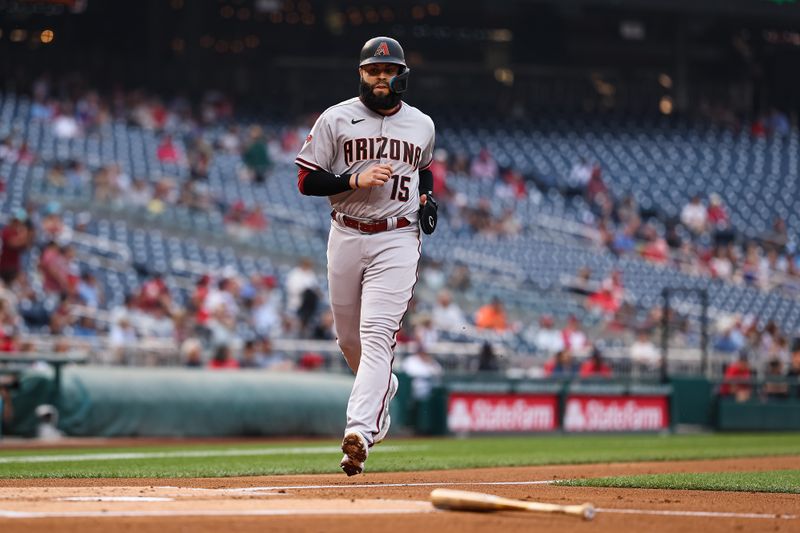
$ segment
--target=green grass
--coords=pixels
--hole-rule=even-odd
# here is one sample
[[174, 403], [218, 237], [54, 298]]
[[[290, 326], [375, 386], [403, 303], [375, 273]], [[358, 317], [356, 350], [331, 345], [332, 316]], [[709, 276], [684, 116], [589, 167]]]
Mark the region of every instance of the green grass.
[[[373, 449], [368, 464], [368, 472], [382, 472], [484, 467], [640, 461], [656, 461], [800, 454], [800, 433], [773, 434], [662, 435], [481, 437], [462, 439], [390, 439]], [[119, 447], [47, 450], [0, 451], [0, 478], [55, 477], [208, 477], [280, 474], [339, 473], [338, 462], [340, 456], [336, 440], [297, 443], [222, 444], [206, 445], [179, 444], [164, 446]], [[185, 452], [209, 454], [202, 457], [115, 458], [111, 460], [57, 460], [59, 455], [77, 456], [89, 454], [148, 453]], [[9, 462], [12, 457], [22, 458], [31, 456], [53, 458], [42, 462], [19, 461]], [[262, 453], [262, 455], [228, 456], [224, 453]], [[307, 450], [313, 453], [296, 453], [286, 449]]]
[[779, 470], [777, 471], [751, 472], [684, 473], [625, 476], [572, 480], [557, 483], [561, 485], [624, 488], [681, 489], [698, 490], [791, 493], [800, 494], [800, 470]]

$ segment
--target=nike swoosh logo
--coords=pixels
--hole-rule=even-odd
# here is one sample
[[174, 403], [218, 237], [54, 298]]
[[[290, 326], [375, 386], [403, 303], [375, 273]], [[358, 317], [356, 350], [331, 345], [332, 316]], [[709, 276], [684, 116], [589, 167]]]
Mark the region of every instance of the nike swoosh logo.
[[356, 124], [361, 122], [365, 120], [364, 118], [356, 120], [357, 119], [351, 119], [351, 124]]

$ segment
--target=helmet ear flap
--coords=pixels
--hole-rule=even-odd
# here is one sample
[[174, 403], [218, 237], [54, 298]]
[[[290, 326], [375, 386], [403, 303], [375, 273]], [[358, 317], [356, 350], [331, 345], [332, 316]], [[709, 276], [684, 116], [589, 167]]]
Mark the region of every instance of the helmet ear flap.
[[406, 91], [408, 86], [408, 80], [410, 73], [410, 69], [406, 67], [398, 74], [392, 78], [389, 82], [390, 89], [394, 92], [399, 94]]

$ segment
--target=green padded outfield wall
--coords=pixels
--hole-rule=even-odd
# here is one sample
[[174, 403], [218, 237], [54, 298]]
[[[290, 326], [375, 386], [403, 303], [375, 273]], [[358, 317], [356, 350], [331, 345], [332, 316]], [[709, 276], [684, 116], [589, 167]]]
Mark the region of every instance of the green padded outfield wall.
[[[328, 436], [339, 435], [344, 429], [346, 407], [353, 380], [351, 376], [322, 373], [281, 373], [261, 371], [216, 371], [176, 368], [72, 367], [64, 369], [59, 404], [59, 428], [68, 435], [113, 437], [126, 436]], [[33, 412], [37, 404], [48, 403], [53, 385], [51, 372], [31, 371], [23, 375], [20, 389], [14, 398], [15, 419], [11, 429], [16, 435], [34, 436], [36, 422]]]
[[715, 404], [714, 405], [715, 391], [715, 385], [703, 376], [676, 376], [670, 378], [670, 383], [673, 388], [673, 423], [677, 425], [683, 424], [709, 427], [713, 425]]
[[732, 431], [753, 431], [800, 430], [800, 401], [794, 399], [780, 400], [773, 400], [768, 403], [757, 400], [753, 400], [745, 402], [737, 402], [731, 398], [718, 398], [717, 429]]

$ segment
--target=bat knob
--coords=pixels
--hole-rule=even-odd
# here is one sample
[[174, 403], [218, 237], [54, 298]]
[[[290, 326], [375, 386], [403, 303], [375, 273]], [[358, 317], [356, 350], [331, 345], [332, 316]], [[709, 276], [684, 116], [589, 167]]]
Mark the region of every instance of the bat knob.
[[592, 520], [595, 516], [596, 512], [594, 506], [591, 504], [585, 504], [584, 507], [583, 512], [583, 516], [584, 520], [588, 521]]

